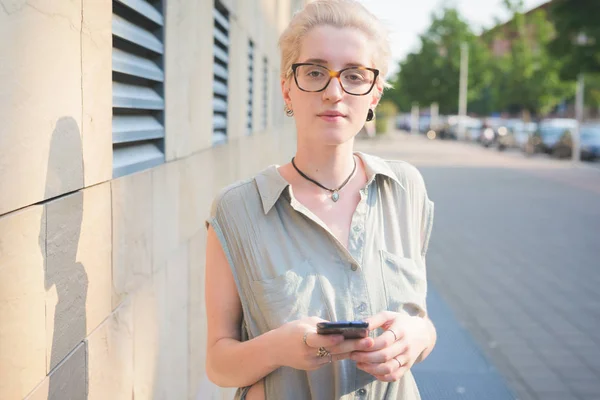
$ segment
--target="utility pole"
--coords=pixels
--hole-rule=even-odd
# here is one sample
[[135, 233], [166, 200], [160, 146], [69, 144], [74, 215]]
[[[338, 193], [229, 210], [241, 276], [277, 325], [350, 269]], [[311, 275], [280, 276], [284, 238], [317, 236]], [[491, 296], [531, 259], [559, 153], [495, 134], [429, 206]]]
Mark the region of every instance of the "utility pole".
[[458, 139], [464, 139], [465, 135], [465, 122], [467, 111], [467, 100], [468, 78], [468, 63], [469, 51], [467, 43], [462, 42], [461, 47], [461, 60], [460, 67], [459, 102], [459, 110], [458, 133]]
[[411, 128], [410, 130], [411, 134], [417, 134], [419, 131], [419, 107], [417, 104], [413, 104], [411, 112]]
[[578, 76], [576, 95], [575, 112], [577, 123], [576, 128], [572, 134], [572, 159], [573, 163], [577, 163], [580, 161], [581, 147], [580, 129], [583, 121], [584, 95], [584, 74], [580, 73]]
[[435, 102], [431, 104], [430, 109], [430, 129], [435, 131], [438, 127], [439, 112], [439, 108], [438, 103]]

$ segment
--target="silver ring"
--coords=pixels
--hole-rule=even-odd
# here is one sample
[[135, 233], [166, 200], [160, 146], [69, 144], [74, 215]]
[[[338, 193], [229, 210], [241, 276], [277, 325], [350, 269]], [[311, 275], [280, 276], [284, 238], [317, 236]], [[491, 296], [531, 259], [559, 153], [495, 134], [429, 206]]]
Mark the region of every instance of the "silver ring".
[[397, 335], [395, 333], [392, 329], [387, 329], [387, 331], [391, 332], [394, 336], [394, 341], [395, 343], [398, 339], [397, 340]]
[[308, 331], [304, 333], [303, 338], [303, 340], [302, 338], [304, 344], [308, 346], [307, 341], [307, 337], [309, 333]]
[[398, 362], [399, 366], [400, 369], [401, 367], [402, 369], [403, 365], [395, 356], [394, 359], [395, 360]]
[[329, 354], [329, 363], [332, 363], [333, 359], [333, 356], [330, 352]]

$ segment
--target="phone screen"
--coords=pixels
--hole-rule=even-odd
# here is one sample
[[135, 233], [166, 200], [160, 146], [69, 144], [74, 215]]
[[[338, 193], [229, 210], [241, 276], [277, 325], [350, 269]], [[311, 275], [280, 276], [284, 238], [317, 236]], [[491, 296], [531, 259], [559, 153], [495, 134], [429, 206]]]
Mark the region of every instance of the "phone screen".
[[326, 335], [329, 334], [340, 334], [349, 339], [359, 338], [363, 338], [368, 336], [368, 323], [361, 321], [340, 321], [338, 322], [322, 322], [317, 324], [317, 333]]

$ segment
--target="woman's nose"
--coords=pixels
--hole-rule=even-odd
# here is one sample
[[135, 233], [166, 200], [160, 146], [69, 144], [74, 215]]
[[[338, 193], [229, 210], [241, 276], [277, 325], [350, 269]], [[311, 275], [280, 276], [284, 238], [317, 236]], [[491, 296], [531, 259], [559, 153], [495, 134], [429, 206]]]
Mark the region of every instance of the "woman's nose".
[[333, 77], [332, 76], [331, 80], [326, 88], [323, 92], [323, 99], [331, 101], [338, 101], [341, 99], [343, 92], [339, 78]]

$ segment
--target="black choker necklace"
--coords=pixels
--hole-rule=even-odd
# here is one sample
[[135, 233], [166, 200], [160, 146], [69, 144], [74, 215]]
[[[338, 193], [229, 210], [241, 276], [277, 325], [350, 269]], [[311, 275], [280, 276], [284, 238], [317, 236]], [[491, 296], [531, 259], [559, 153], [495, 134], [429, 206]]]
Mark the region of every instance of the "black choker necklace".
[[331, 198], [336, 203], [339, 199], [339, 192], [350, 180], [353, 176], [356, 170], [357, 166], [356, 160], [353, 156], [354, 163], [354, 167], [351, 173], [345, 181], [336, 189], [331, 189], [324, 186], [318, 182], [312, 179], [305, 174], [299, 170], [294, 161], [295, 157], [291, 160], [293, 166], [296, 170], [302, 177], [315, 184], [321, 188], [326, 190], [332, 193]]

